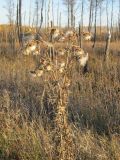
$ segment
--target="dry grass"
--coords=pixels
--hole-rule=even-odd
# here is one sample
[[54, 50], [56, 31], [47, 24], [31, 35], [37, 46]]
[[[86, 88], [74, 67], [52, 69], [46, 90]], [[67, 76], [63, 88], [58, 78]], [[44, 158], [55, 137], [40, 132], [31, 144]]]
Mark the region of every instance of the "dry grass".
[[[120, 160], [120, 93], [120, 68], [119, 59], [120, 61], [119, 52], [119, 43], [111, 42], [111, 56], [109, 60], [109, 65], [107, 66], [103, 60], [104, 48], [105, 44], [101, 42], [97, 43], [97, 46], [93, 52], [91, 42], [84, 44], [84, 48], [90, 53], [89, 70], [87, 74], [83, 75], [80, 73], [78, 65], [74, 64], [69, 74], [71, 81], [68, 105], [68, 122], [67, 126], [72, 138], [72, 148], [68, 151], [71, 152], [75, 160]], [[29, 71], [35, 68], [36, 62], [36, 57], [31, 56], [27, 57], [13, 53], [9, 51], [9, 46], [5, 48], [3, 47], [5, 50], [0, 56], [0, 160], [37, 160], [41, 159], [46, 160], [55, 160], [60, 159], [56, 153], [56, 144], [55, 135], [57, 130], [53, 130], [54, 127], [53, 122], [55, 113], [54, 112], [52, 104], [55, 104], [52, 99], [48, 96], [49, 89], [45, 92], [46, 83], [44, 81], [44, 77], [33, 79], [29, 77]], [[66, 141], [68, 146], [71, 144], [68, 139]], [[51, 95], [56, 95], [52, 91]], [[66, 160], [71, 158], [67, 157]], [[70, 156], [71, 153], [67, 154]]]

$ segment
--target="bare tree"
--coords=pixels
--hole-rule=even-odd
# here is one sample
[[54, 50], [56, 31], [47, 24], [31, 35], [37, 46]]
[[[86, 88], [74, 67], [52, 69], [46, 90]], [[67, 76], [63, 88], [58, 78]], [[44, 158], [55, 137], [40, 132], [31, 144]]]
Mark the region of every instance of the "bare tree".
[[92, 25], [92, 21], [93, 9], [94, 9], [93, 4], [93, 0], [90, 0], [89, 4], [90, 2], [90, 6], [89, 9], [90, 7], [89, 12], [89, 20], [88, 31], [91, 32]]
[[5, 7], [7, 11], [7, 15], [9, 23], [11, 26], [14, 22], [14, 1], [12, 0], [6, 0], [6, 6]]
[[110, 1], [112, 2], [112, 6], [111, 15], [111, 31], [113, 34], [113, 15], [114, 9], [113, 11], [114, 7], [114, 0]]
[[7, 33], [7, 41], [5, 42], [9, 42], [9, 44], [12, 50], [13, 49], [14, 51], [15, 47], [15, 34], [14, 19], [14, 1], [12, 0], [6, 0], [6, 4], [5, 8], [7, 12], [7, 15], [10, 26], [10, 29]]
[[59, 0], [58, 0], [57, 9], [57, 26], [59, 26]]
[[70, 1], [70, 6], [71, 18], [71, 27], [74, 28], [74, 13], [75, 9], [74, 11], [75, 8], [76, 0], [70, 0], [69, 3]]
[[101, 36], [102, 28], [102, 1], [99, 6], [100, 12], [100, 34]]
[[108, 0], [106, 0], [106, 11], [107, 23], [107, 32], [109, 29], [109, 25], [108, 12]]
[[62, 16], [60, 11], [59, 22], [59, 28], [61, 28], [61, 16]]
[[111, 33], [109, 29], [108, 35], [106, 41], [105, 56], [105, 59], [108, 64], [109, 55], [110, 43], [111, 37]]
[[54, 25], [54, 4], [53, 0], [52, 1], [52, 17], [53, 27]]
[[70, 26], [70, 0], [63, 0], [63, 4], [67, 7], [67, 11], [68, 23], [68, 29]]
[[50, 1], [52, 0], [49, 0], [48, 5], [48, 9], [47, 14], [48, 12], [47, 19], [47, 26], [49, 29], [50, 24], [49, 26], [50, 22]]
[[68, 29], [70, 26], [70, 5], [69, 1], [71, 0], [68, 0], [67, 7], [68, 5]]
[[95, 0], [95, 16], [94, 29], [95, 29], [94, 34], [94, 38], [93, 49], [95, 47], [96, 41], [97, 28], [96, 24], [97, 22], [97, 10], [98, 4], [98, 0]]
[[20, 33], [22, 33], [22, 12], [21, 14], [22, 6], [22, 0], [19, 0], [19, 21]]
[[41, 29], [43, 21], [43, 10], [44, 4], [44, 0], [42, 0], [41, 9], [41, 18], [39, 30]]
[[44, 12], [45, 22], [45, 30], [47, 26], [46, 22], [47, 24], [47, 15], [46, 4], [47, 4], [45, 0], [45, 8]]
[[83, 38], [83, 14], [84, 4], [84, 0], [82, 0], [81, 9], [81, 18], [80, 22], [81, 22], [79, 25], [79, 43], [81, 49], [83, 45], [82, 46]]
[[29, 13], [29, 28], [31, 24], [31, 0], [30, 0]]
[[22, 6], [22, 0], [18, 0], [17, 3], [17, 29], [18, 35], [19, 43], [22, 44], [22, 35], [21, 37], [22, 33], [22, 14], [21, 16], [22, 12], [21, 14]]
[[118, 22], [119, 32], [120, 34], [120, 0], [119, 1], [119, 9], [118, 18]]
[[38, 0], [36, 0], [35, 3], [35, 13], [36, 21], [35, 24], [37, 30], [38, 27], [39, 15], [39, 4]]
[[74, 8], [73, 3], [73, 1], [71, 0], [70, 2], [70, 6], [71, 18], [71, 26], [73, 29], [73, 21], [74, 13], [72, 12], [74, 12], [73, 8], [74, 10], [73, 6]]
[[84, 12], [83, 14], [84, 6], [84, 0], [82, 0], [81, 9], [81, 32], [83, 32], [83, 18]]
[[75, 12], [74, 14], [75, 10], [75, 6], [77, 1], [75, 0], [63, 0], [63, 4], [67, 7], [67, 11], [68, 21], [68, 28], [70, 27], [70, 23], [72, 28], [74, 27], [74, 20]]

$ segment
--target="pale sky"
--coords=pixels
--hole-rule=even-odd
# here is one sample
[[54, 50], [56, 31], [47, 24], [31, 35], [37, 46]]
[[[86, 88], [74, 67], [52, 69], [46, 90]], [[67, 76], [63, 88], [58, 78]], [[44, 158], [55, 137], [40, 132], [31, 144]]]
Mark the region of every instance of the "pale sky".
[[[58, 0], [53, 0], [54, 6], [54, 17], [55, 25], [57, 22], [57, 15], [58, 5], [58, 1], [59, 1], [60, 6], [59, 10], [61, 13], [62, 25], [67, 25], [67, 11], [64, 5], [63, 4], [63, 0]], [[4, 24], [8, 23], [7, 13], [7, 9], [5, 7], [7, 6], [7, 2], [10, 0], [0, 0], [0, 24]], [[28, 16], [29, 14], [29, 12], [30, 0], [23, 0], [22, 9], [22, 20], [23, 24], [28, 24], [29, 20]], [[89, 13], [88, 0], [85, 0], [84, 3], [84, 25], [88, 25]], [[113, 14], [114, 19], [114, 23], [116, 24], [118, 17], [118, 11], [119, 9], [118, 4], [118, 0], [114, 0], [114, 16]], [[81, 1], [79, 0], [77, 0], [76, 9], [77, 7], [76, 14], [76, 24], [77, 26], [80, 21], [80, 6], [79, 8]], [[102, 24], [105, 25], [106, 25], [106, 10], [105, 5], [103, 5], [102, 12]], [[111, 8], [112, 0], [108, 0], [109, 4], [108, 9], [109, 7], [109, 19], [110, 21], [111, 13]], [[31, 6], [32, 13], [34, 13], [35, 9], [35, 0], [31, 0], [32, 3]], [[99, 26], [99, 11], [98, 13], [97, 23]], [[16, 4], [17, 0], [13, 0], [15, 4]], [[48, 0], [45, 0], [46, 4], [48, 4]], [[31, 17], [31, 24], [33, 20], [33, 17]], [[50, 20], [52, 20], [52, 16], [51, 16]], [[51, 10], [51, 15], [52, 15], [52, 11]], [[15, 11], [16, 13], [16, 9], [15, 7]], [[25, 21], [24, 19], [25, 16]], [[14, 6], [16, 7], [16, 5]]]

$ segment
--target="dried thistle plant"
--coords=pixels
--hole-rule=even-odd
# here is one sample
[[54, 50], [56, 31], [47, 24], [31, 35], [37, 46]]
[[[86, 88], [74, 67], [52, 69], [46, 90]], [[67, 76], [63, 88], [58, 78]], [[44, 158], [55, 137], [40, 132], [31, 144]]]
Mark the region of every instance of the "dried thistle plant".
[[54, 133], [53, 135], [53, 139], [55, 143], [55, 150], [54, 155], [57, 159], [64, 160], [71, 160], [75, 159], [74, 154], [74, 146], [72, 129], [71, 128], [68, 121], [68, 105], [70, 90], [71, 82], [72, 80], [71, 71], [73, 67], [73, 63], [77, 60], [79, 54], [79, 60], [81, 60], [80, 56], [85, 54], [83, 50], [78, 47], [80, 46], [73, 46], [69, 49], [67, 48], [63, 50], [61, 55], [61, 50], [57, 52], [59, 54], [56, 54], [54, 49], [49, 51], [45, 56], [40, 58], [40, 65], [33, 72], [33, 74], [37, 76], [34, 77], [43, 77], [44, 83], [44, 88], [46, 93], [47, 99], [46, 99], [49, 109], [49, 110], [52, 114], [49, 113], [51, 117], [50, 116], [51, 124], [51, 128]]

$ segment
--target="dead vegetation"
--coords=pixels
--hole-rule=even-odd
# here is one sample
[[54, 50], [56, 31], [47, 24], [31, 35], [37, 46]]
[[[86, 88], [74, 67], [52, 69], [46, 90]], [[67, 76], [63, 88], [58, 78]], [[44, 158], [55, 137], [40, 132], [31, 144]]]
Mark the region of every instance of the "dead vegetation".
[[[119, 160], [120, 154], [120, 84], [119, 44], [119, 43], [111, 42], [110, 52], [109, 65], [105, 65], [104, 56], [105, 42], [97, 42], [93, 51], [92, 46], [92, 42], [85, 42], [83, 45], [84, 50], [89, 53], [88, 70], [86, 74], [81, 73], [81, 68], [75, 57], [70, 55], [78, 49], [71, 42], [68, 44], [58, 42], [54, 42], [55, 48], [58, 52], [52, 61], [47, 53], [41, 60], [41, 57], [34, 55], [25, 56], [18, 51], [17, 44], [14, 49], [9, 46], [9, 43], [1, 43], [0, 68], [0, 159], [3, 160], [37, 160], [41, 159], [46, 160], [95, 160]], [[70, 45], [72, 49], [66, 52], [66, 56], [62, 53], [66, 51], [66, 45]], [[42, 52], [44, 53], [49, 52], [48, 48]], [[56, 58], [60, 53], [60, 58]], [[43, 71], [41, 75], [39, 71]], [[32, 76], [30, 76], [30, 70], [31, 72]], [[33, 76], [35, 75], [39, 75], [41, 76]]]

